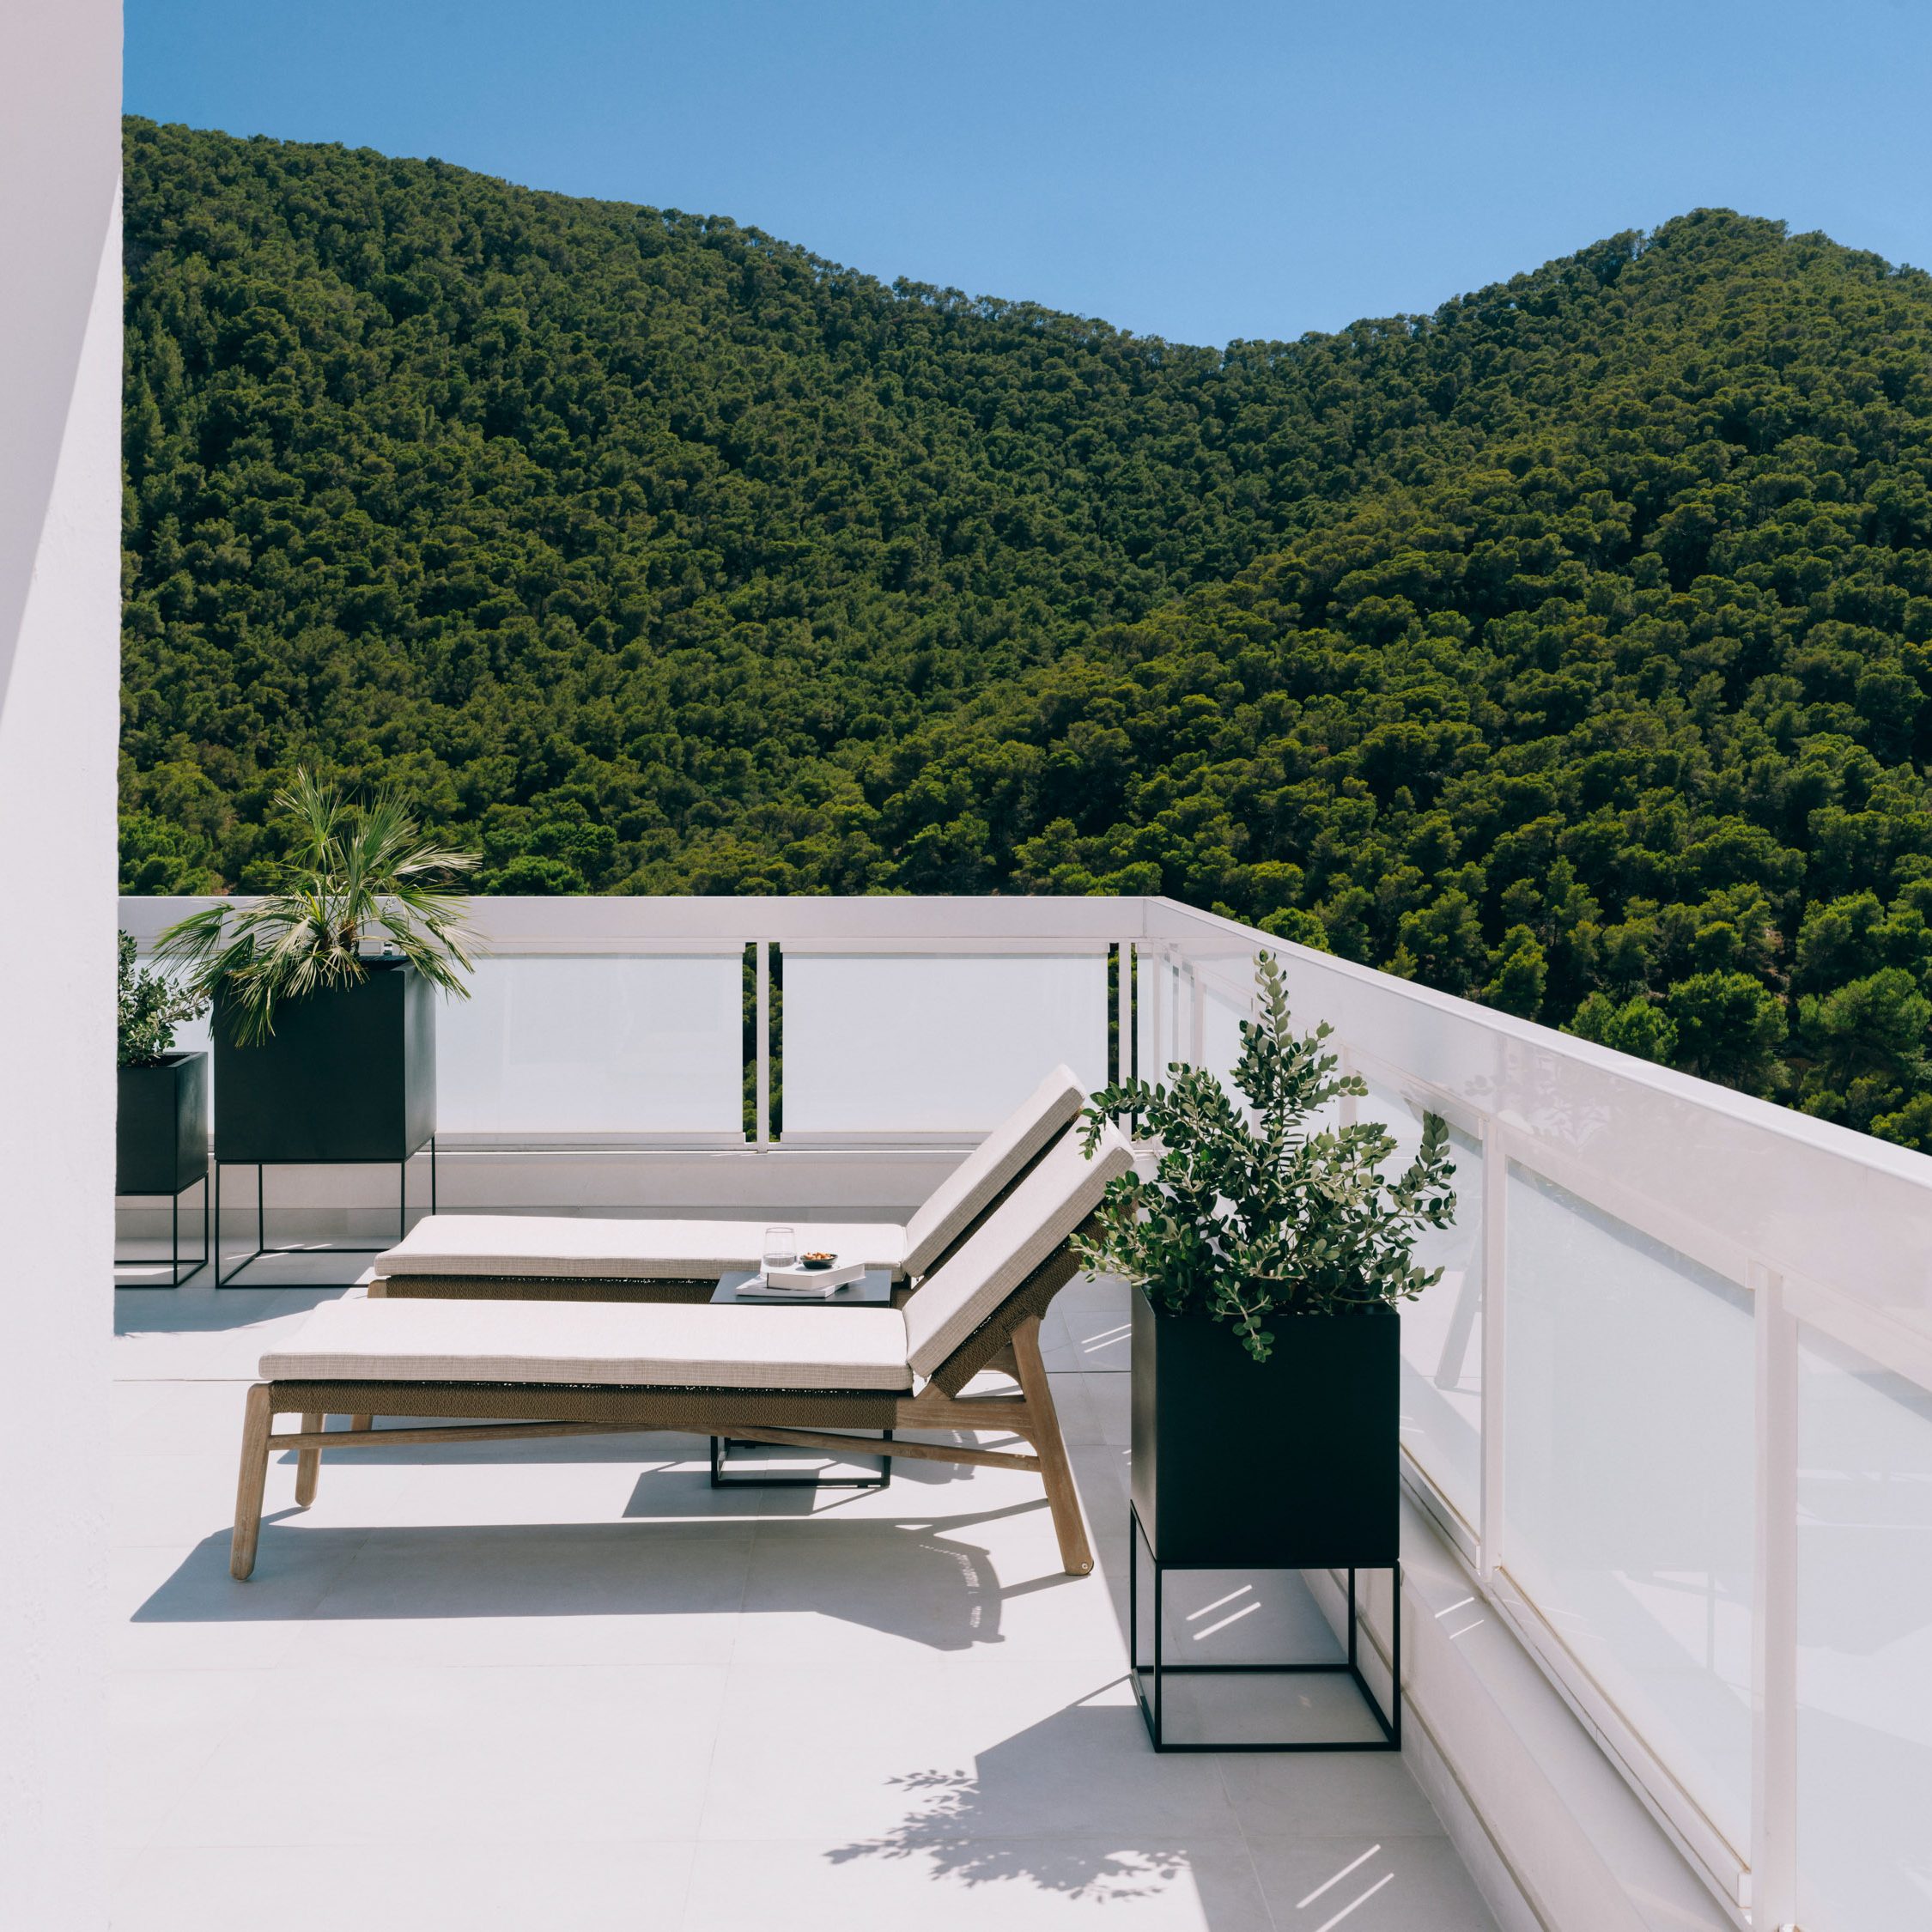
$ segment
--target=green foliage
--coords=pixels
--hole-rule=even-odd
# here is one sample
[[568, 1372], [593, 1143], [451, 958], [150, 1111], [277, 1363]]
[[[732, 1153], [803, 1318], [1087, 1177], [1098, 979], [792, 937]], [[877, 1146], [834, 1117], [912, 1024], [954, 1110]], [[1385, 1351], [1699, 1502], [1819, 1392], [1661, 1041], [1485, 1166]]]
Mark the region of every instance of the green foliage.
[[1144, 1285], [1156, 1306], [1172, 1313], [1201, 1312], [1233, 1323], [1241, 1343], [1256, 1360], [1267, 1360], [1276, 1337], [1265, 1324], [1272, 1315], [1335, 1315], [1417, 1297], [1440, 1275], [1413, 1264], [1413, 1244], [1421, 1226], [1448, 1227], [1455, 1207], [1447, 1129], [1440, 1117], [1425, 1115], [1420, 1151], [1406, 1170], [1393, 1181], [1383, 1171], [1397, 1144], [1383, 1126], [1367, 1123], [1310, 1130], [1309, 1117], [1335, 1100], [1367, 1092], [1360, 1078], [1340, 1074], [1325, 1024], [1309, 1036], [1294, 1033], [1278, 961], [1266, 951], [1256, 957], [1261, 1021], [1244, 1024], [1233, 1080], [1245, 1109], [1208, 1070], [1176, 1065], [1171, 1085], [1129, 1079], [1096, 1093], [1084, 1115], [1084, 1141], [1090, 1156], [1107, 1121], [1132, 1121], [1161, 1148], [1153, 1181], [1128, 1173], [1109, 1184], [1092, 1236], [1077, 1242], [1084, 1265]]
[[268, 802], [300, 763], [338, 783], [393, 785], [438, 839], [481, 849], [484, 891], [1168, 893], [1335, 952], [1917, 1145], [1932, 1078], [1895, 1036], [1917, 1011], [1895, 982], [1831, 1003], [1887, 970], [1932, 998], [1932, 278], [1776, 224], [1710, 210], [1607, 240], [1438, 309], [1291, 342], [1189, 349], [1027, 306], [870, 280], [723, 220], [528, 192], [440, 165], [128, 122], [127, 550], [123, 878], [137, 891], [258, 889], [288, 851]]
[[442, 991], [467, 998], [466, 975], [473, 969], [461, 920], [465, 902], [452, 876], [475, 867], [475, 855], [446, 849], [425, 839], [394, 798], [385, 794], [358, 809], [300, 769], [291, 787], [273, 802], [295, 822], [298, 860], [282, 868], [265, 895], [244, 908], [215, 905], [176, 923], [161, 937], [156, 959], [185, 971], [187, 985], [198, 999], [221, 994], [230, 1007], [234, 1036], [240, 1045], [258, 1044], [271, 1034], [279, 1004], [367, 977], [361, 954], [364, 940], [378, 940]]
[[122, 1066], [152, 1066], [173, 1051], [176, 1027], [197, 1017], [207, 1004], [205, 996], [182, 987], [168, 975], [137, 967], [137, 941], [125, 930], [118, 934], [117, 1060]]
[[1675, 1051], [1677, 1037], [1676, 1024], [1658, 1005], [1638, 995], [1619, 1005], [1602, 992], [1594, 992], [1579, 1006], [1567, 1030], [1627, 1054], [1655, 1062], [1669, 1063]]

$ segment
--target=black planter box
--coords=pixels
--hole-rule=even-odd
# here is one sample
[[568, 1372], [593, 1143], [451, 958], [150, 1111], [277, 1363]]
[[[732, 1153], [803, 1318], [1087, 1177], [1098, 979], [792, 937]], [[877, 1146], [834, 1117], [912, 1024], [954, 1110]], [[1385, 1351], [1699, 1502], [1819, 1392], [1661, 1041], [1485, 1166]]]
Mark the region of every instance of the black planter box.
[[232, 1013], [218, 993], [213, 1015], [216, 1104], [215, 1147], [217, 1162], [270, 1164], [404, 1162], [428, 1142], [436, 1129], [434, 989], [412, 969], [398, 962], [371, 962], [365, 981], [278, 1005], [273, 1034], [258, 1046], [238, 1047], [231, 1037]]
[[1227, 1321], [1157, 1313], [1144, 1294], [1135, 1294], [1133, 1312], [1131, 1497], [1151, 1553], [1163, 1567], [1213, 1569], [1378, 1569], [1398, 1563], [1400, 1316], [1386, 1304], [1344, 1315], [1271, 1317], [1275, 1346], [1267, 1363], [1255, 1363]]
[[207, 1176], [209, 1159], [206, 1054], [169, 1054], [153, 1065], [118, 1066], [116, 1193], [118, 1196], [178, 1195]]

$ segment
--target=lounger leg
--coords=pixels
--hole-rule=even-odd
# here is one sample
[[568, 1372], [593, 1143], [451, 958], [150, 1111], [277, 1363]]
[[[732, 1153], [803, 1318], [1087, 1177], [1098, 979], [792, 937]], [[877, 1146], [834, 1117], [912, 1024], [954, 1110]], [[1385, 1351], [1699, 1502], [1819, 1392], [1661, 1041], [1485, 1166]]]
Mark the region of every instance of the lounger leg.
[[1017, 1326], [1012, 1338], [1012, 1350], [1030, 1421], [1029, 1434], [1039, 1458], [1047, 1495], [1066, 1571], [1075, 1576], [1091, 1574], [1094, 1563], [1039, 1346], [1039, 1318], [1029, 1316]]
[[249, 1389], [246, 1402], [234, 1524], [231, 1548], [231, 1574], [236, 1580], [247, 1580], [254, 1565], [270, 1452], [269, 1441], [272, 1425], [271, 1391], [267, 1384], [257, 1384]]
[[349, 1427], [352, 1432], [366, 1432], [371, 1428], [373, 1419], [371, 1414], [353, 1414], [349, 1419]]
[[[321, 1450], [319, 1447], [305, 1447], [299, 1449], [295, 1494], [297, 1506], [306, 1508], [313, 1503], [318, 1485]], [[301, 1419], [303, 1433], [319, 1433], [325, 1425], [325, 1415], [305, 1413]]]

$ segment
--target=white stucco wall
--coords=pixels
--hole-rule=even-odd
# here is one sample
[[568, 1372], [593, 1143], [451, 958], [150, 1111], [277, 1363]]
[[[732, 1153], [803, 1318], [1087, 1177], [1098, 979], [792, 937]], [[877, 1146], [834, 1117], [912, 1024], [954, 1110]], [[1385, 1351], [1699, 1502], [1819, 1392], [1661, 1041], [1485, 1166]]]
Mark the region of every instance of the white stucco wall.
[[106, 1650], [101, 1551], [112, 1271], [112, 1029], [118, 571], [120, 6], [118, 0], [0, 6], [0, 1010], [13, 1015], [0, 1093], [0, 1925], [53, 1932], [106, 1924], [101, 1693]]

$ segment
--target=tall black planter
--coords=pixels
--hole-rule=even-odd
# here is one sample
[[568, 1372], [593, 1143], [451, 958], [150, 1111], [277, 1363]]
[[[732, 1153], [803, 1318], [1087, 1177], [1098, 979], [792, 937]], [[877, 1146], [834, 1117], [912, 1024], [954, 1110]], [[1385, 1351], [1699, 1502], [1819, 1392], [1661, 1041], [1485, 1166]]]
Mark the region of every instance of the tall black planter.
[[[1254, 1361], [1227, 1322], [1157, 1313], [1142, 1293], [1133, 1307], [1131, 1497], [1135, 1540], [1131, 1613], [1137, 1690], [1158, 1749], [1258, 1748], [1242, 1746], [1168, 1745], [1162, 1737], [1160, 1680], [1163, 1674], [1233, 1668], [1346, 1671], [1353, 1677], [1382, 1732], [1381, 1742], [1262, 1747], [1259, 1748], [1399, 1748], [1399, 1683], [1384, 1716], [1358, 1670], [1355, 1572], [1398, 1567], [1400, 1316], [1388, 1305], [1340, 1315], [1273, 1317], [1274, 1349], [1266, 1364]], [[1336, 1664], [1229, 1667], [1166, 1664], [1161, 1653], [1160, 1578], [1167, 1569], [1335, 1570], [1348, 1572], [1347, 1662]], [[1143, 1545], [1154, 1571], [1152, 1697], [1141, 1680], [1138, 1594]]]
[[434, 1206], [435, 1054], [434, 989], [411, 967], [396, 961], [369, 961], [365, 980], [278, 1005], [272, 1034], [258, 1045], [238, 1046], [233, 1038], [233, 1005], [218, 991], [214, 1000], [216, 1211], [219, 1233], [222, 1168], [236, 1163], [256, 1167], [258, 1243], [252, 1253], [220, 1279], [224, 1285], [263, 1254], [286, 1252], [267, 1244], [262, 1170], [268, 1165], [397, 1163], [405, 1198], [398, 1211], [398, 1236], [406, 1215], [406, 1168], [410, 1157], [427, 1145], [430, 1149], [431, 1206]]
[[216, 993], [213, 1019], [216, 1106], [215, 1150], [218, 1163], [274, 1163], [404, 1162], [426, 1145], [436, 1130], [434, 991], [412, 968], [395, 962], [369, 962], [367, 979], [278, 1005], [272, 1034], [258, 1045], [240, 1048], [234, 1042], [232, 1004]]
[[[202, 1254], [189, 1273], [205, 1264], [209, 1257], [207, 1055], [197, 1054], [170, 1054], [149, 1066], [119, 1066], [117, 1070], [116, 1196], [122, 1197], [168, 1196], [171, 1201], [170, 1286], [179, 1286], [183, 1278], [179, 1237], [179, 1195], [199, 1182], [204, 1185]], [[116, 1266], [140, 1265], [117, 1256]]]

